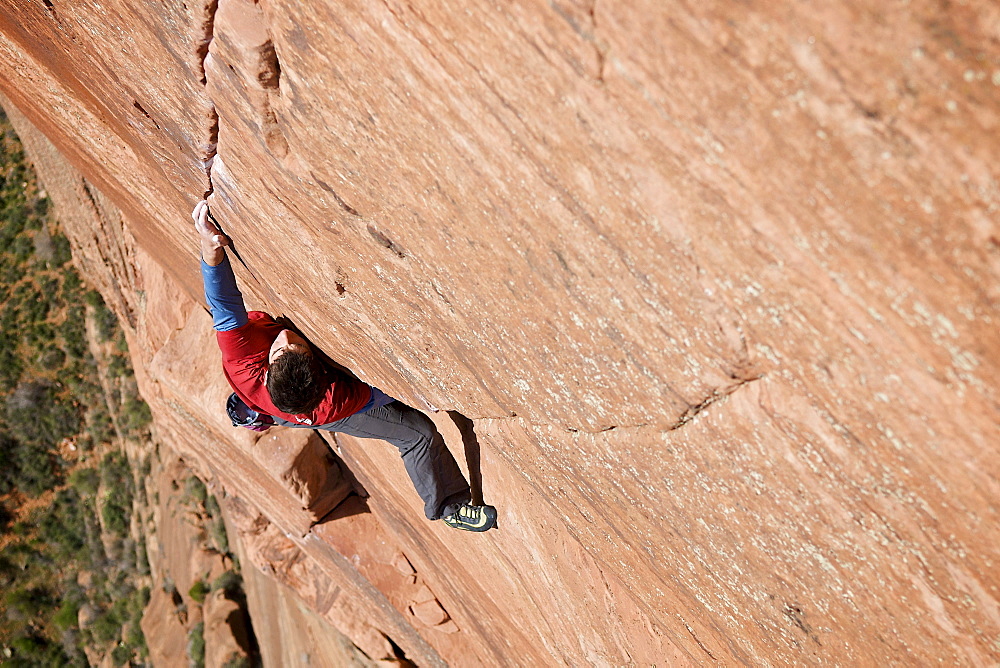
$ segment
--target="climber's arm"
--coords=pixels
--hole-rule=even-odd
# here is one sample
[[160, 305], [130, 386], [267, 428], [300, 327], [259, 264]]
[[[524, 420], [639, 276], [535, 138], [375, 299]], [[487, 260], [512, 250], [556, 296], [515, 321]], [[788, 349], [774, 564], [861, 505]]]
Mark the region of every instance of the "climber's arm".
[[192, 217], [200, 237], [201, 247], [201, 252], [204, 263], [210, 266], [215, 266], [220, 264], [226, 256], [224, 247], [229, 244], [229, 240], [214, 223], [208, 219], [209, 210], [207, 201], [201, 200], [192, 211]]
[[248, 319], [242, 295], [237, 285], [234, 273], [224, 248], [230, 241], [207, 219], [208, 207], [206, 201], [201, 201], [195, 208], [192, 214], [201, 239], [202, 260], [201, 265], [206, 301], [213, 317], [213, 326], [218, 331], [230, 331], [246, 324]]

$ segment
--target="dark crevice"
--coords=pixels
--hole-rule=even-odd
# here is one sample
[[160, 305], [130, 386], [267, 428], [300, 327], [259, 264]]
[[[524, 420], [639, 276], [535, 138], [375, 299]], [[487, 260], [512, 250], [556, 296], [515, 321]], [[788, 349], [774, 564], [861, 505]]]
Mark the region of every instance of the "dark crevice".
[[758, 380], [764, 377], [764, 373], [759, 375], [743, 378], [736, 379], [736, 382], [726, 387], [713, 389], [711, 393], [698, 403], [690, 405], [688, 409], [679, 417], [675, 423], [667, 428], [669, 432], [680, 428], [687, 424], [710, 406], [726, 398], [748, 383]]
[[[196, 46], [200, 80], [203, 85], [207, 85], [207, 79], [205, 63], [209, 54], [210, 45], [214, 37], [214, 28], [216, 13], [218, 9], [218, 0], [210, 0], [205, 9], [206, 14], [202, 26], [202, 35]], [[207, 187], [202, 197], [206, 198], [214, 192], [212, 180], [212, 166], [217, 153], [217, 148], [219, 133], [219, 116], [213, 102], [211, 110], [211, 117], [208, 132], [208, 141], [204, 147], [203, 165], [207, 179]]]
[[717, 661], [712, 653], [701, 641], [694, 632], [692, 628], [682, 619], [682, 623], [683, 623], [686, 629], [697, 644], [713, 661]]
[[94, 213], [99, 218], [101, 218], [101, 213], [100, 208], [93, 193], [90, 188], [89, 184], [85, 178], [81, 178], [81, 183], [84, 194], [89, 202]]
[[203, 32], [201, 40], [198, 41], [196, 48], [196, 54], [200, 69], [199, 73], [200, 77], [200, 81], [203, 85], [207, 82], [205, 70], [205, 61], [209, 52], [209, 47], [214, 35], [214, 23], [216, 14], [218, 7], [218, 0], [211, 0], [205, 8], [206, 14], [206, 19], [203, 25]]
[[383, 657], [383, 660], [387, 660], [395, 662], [401, 668], [416, 668], [416, 664], [407, 658], [402, 648], [390, 637], [383, 632], [382, 635], [390, 645], [394, 656]]
[[343, 210], [352, 215], [360, 217], [360, 213], [352, 206], [347, 203], [334, 189], [325, 182], [312, 175], [313, 180], [324, 190], [329, 193]]
[[331, 190], [331, 193], [338, 205], [342, 207], [345, 211], [355, 216], [360, 216], [357, 210], [350, 205], [345, 202], [336, 192]]
[[211, 156], [214, 156], [215, 152], [214, 146], [217, 146], [219, 134], [219, 117], [217, 111], [213, 105], [211, 112], [211, 124], [209, 132], [209, 140], [210, 144], [213, 148], [211, 152]]
[[281, 67], [272, 41], [268, 39], [260, 48], [261, 67], [258, 72], [257, 76], [259, 84], [264, 88], [270, 90], [276, 90], [279, 88]]
[[146, 118], [152, 122], [155, 127], [156, 127], [159, 131], [160, 127], [156, 121], [152, 117], [138, 101], [133, 101], [133, 107], [143, 114]]
[[823, 646], [809, 625], [804, 620], [804, 612], [800, 606], [786, 603], [782, 612], [794, 625], [818, 645]]
[[375, 228], [372, 224], [367, 224], [367, 230], [369, 234], [378, 244], [391, 251], [400, 258], [405, 258], [406, 254], [404, 250], [390, 238]]

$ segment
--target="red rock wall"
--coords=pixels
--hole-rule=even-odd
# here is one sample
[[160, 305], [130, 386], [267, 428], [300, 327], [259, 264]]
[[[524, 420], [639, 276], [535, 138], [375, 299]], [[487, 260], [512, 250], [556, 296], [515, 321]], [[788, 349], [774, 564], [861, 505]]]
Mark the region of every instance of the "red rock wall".
[[[1000, 656], [997, 507], [1000, 443], [997, 184], [1000, 12], [993, 3], [699, 3], [353, 3], [228, 0], [170, 5], [110, 0], [99, 5], [0, 0], [0, 88], [124, 214], [123, 244], [165, 288], [108, 302], [132, 306], [145, 383], [159, 429], [228, 491], [261, 560], [366, 651], [386, 652], [385, 634], [419, 663], [773, 663], [996, 662]], [[501, 529], [481, 537], [425, 523], [391, 448], [339, 438], [337, 448], [369, 492], [369, 512], [308, 527], [307, 511], [217, 413], [225, 388], [214, 364], [210, 324], [196, 308], [164, 338], [151, 335], [157, 303], [200, 298], [188, 209], [208, 189], [214, 209], [249, 267], [239, 278], [252, 305], [290, 315], [318, 343], [365, 379], [421, 407], [457, 410], [475, 422], [485, 499], [501, 508]], [[448, 617], [428, 628], [435, 614], [424, 585]]]

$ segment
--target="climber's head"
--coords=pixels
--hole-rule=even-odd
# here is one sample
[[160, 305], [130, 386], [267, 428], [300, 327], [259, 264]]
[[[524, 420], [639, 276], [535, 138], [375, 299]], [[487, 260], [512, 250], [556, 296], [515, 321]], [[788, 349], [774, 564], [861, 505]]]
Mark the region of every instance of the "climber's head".
[[266, 378], [266, 386], [273, 403], [281, 411], [291, 414], [302, 414], [311, 412], [320, 402], [326, 390], [320, 367], [309, 344], [300, 336], [290, 329], [284, 329], [272, 344], [268, 354], [268, 368]]

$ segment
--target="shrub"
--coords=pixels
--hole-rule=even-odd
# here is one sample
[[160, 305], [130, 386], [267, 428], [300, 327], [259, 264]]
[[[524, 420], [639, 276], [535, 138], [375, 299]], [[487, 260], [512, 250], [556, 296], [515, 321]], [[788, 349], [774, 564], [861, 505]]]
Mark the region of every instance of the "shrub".
[[25, 225], [27, 221], [27, 215], [22, 206], [18, 206], [19, 202], [10, 200], [4, 208], [3, 215], [4, 223], [0, 230], [0, 247], [5, 248], [9, 248], [11, 244], [24, 230]]
[[17, 485], [20, 474], [16, 456], [19, 446], [17, 441], [4, 432], [0, 432], [0, 461], [3, 461], [5, 465], [0, 468], [0, 494], [6, 494], [13, 490]]
[[81, 305], [76, 305], [68, 308], [65, 320], [61, 323], [59, 332], [62, 337], [67, 355], [73, 358], [84, 359], [88, 353], [85, 336], [84, 313]]
[[29, 496], [36, 497], [46, 491], [55, 487], [59, 481], [54, 454], [47, 449], [37, 444], [15, 442], [13, 463], [11, 467], [14, 477], [12, 482], [21, 492]]
[[208, 515], [213, 518], [221, 518], [222, 515], [220, 506], [215, 496], [211, 495], [206, 498], [204, 506]]
[[76, 626], [78, 622], [79, 605], [71, 600], [65, 599], [60, 607], [53, 617], [53, 622], [60, 630], [64, 630]]
[[18, 384], [13, 393], [7, 397], [6, 406], [6, 415], [8, 424], [11, 428], [15, 437], [21, 440], [34, 440], [36, 434], [35, 425], [35, 412], [39, 406], [52, 400], [53, 394], [50, 386], [43, 380], [25, 380]]
[[144, 610], [151, 598], [151, 592], [149, 586], [144, 586], [134, 592], [130, 602], [130, 607], [133, 619], [141, 619]]
[[129, 509], [122, 504], [119, 497], [112, 493], [107, 496], [101, 510], [103, 523], [106, 530], [120, 538], [126, 537], [128, 531], [130, 516]]
[[126, 377], [134, 375], [134, 373], [127, 357], [121, 354], [112, 355], [108, 365], [108, 374], [114, 377]]
[[40, 445], [45, 451], [63, 438], [76, 434], [80, 427], [79, 410], [75, 405], [60, 398], [50, 384], [45, 379], [23, 379], [7, 398], [5, 415], [12, 435], [24, 445]]
[[125, 401], [122, 411], [125, 431], [134, 436], [142, 433], [152, 420], [151, 412], [146, 402], [139, 398], [131, 397]]
[[19, 587], [8, 592], [5, 596], [5, 602], [8, 607], [16, 610], [27, 617], [35, 617], [45, 610], [53, 606], [55, 602], [50, 592], [46, 589], [39, 586], [32, 587]]
[[86, 418], [88, 433], [95, 443], [107, 443], [112, 441], [115, 436], [114, 426], [105, 406], [100, 403], [87, 411]]
[[[41, 321], [36, 319], [36, 320], [24, 326], [23, 330], [24, 334], [23, 339], [27, 346], [33, 350], [40, 351], [56, 348], [56, 334], [55, 329], [50, 323]], [[51, 367], [42, 367], [48, 369]]]
[[84, 517], [86, 507], [76, 490], [70, 487], [59, 491], [50, 506], [45, 509], [38, 523], [40, 537], [59, 550], [63, 556], [71, 559], [86, 546], [86, 523]]
[[125, 644], [119, 644], [112, 650], [111, 657], [114, 666], [123, 666], [129, 663], [133, 654], [131, 647]]
[[58, 299], [59, 289], [59, 280], [57, 276], [47, 272], [36, 277], [40, 291], [49, 302]]
[[96, 617], [88, 628], [96, 641], [105, 645], [113, 641], [119, 640], [123, 620], [118, 617], [114, 607], [105, 611]]
[[59, 267], [67, 263], [72, 258], [70, 244], [68, 239], [61, 233], [52, 234], [53, 256], [52, 263], [54, 267]]
[[252, 665], [248, 657], [238, 652], [233, 652], [225, 662], [222, 668], [250, 668]]
[[13, 389], [17, 384], [20, 378], [23, 368], [23, 364], [16, 351], [16, 341], [9, 337], [0, 334], [0, 391], [7, 392]]
[[14, 256], [17, 260], [22, 262], [31, 256], [34, 251], [34, 244], [32, 238], [26, 235], [18, 235], [9, 247]]
[[16, 579], [20, 572], [20, 570], [14, 562], [4, 554], [0, 554], [0, 584], [5, 588]]
[[92, 496], [96, 494], [100, 483], [100, 478], [96, 469], [92, 468], [81, 468], [72, 472], [69, 478], [69, 482], [78, 493], [82, 496]]
[[28, 629], [11, 642], [11, 649], [16, 660], [13, 665], [44, 666], [64, 666], [70, 663], [69, 659], [60, 646], [53, 643], [45, 637], [36, 629]]
[[13, 516], [6, 504], [0, 502], [0, 533], [4, 532], [10, 523], [13, 518]]
[[207, 489], [202, 481], [195, 476], [190, 476], [185, 483], [185, 488], [184, 499], [187, 504], [193, 502], [197, 505], [204, 506], [207, 498]]
[[200, 622], [192, 628], [189, 634], [189, 638], [187, 652], [192, 665], [198, 668], [204, 668], [205, 652], [204, 627], [204, 622]]
[[[62, 299], [68, 303], [79, 303], [81, 296], [83, 283], [77, 271], [72, 267], [68, 267], [64, 272], [62, 276]], [[54, 237], [54, 241], [58, 246], [58, 241]]]
[[48, 369], [58, 369], [62, 367], [65, 362], [66, 358], [65, 352], [58, 348], [48, 348], [40, 357], [39, 362], [42, 367]]
[[222, 554], [228, 554], [229, 550], [228, 536], [225, 528], [225, 524], [221, 516], [213, 518], [209, 527], [209, 534], [217, 551]]
[[231, 597], [242, 592], [243, 583], [241, 575], [230, 569], [218, 576], [212, 583], [211, 590], [214, 591], [220, 590], [224, 591], [227, 597]]
[[0, 282], [6, 285], [13, 285], [22, 279], [25, 275], [26, 271], [23, 265], [13, 261], [3, 263], [0, 267]]
[[200, 604], [204, 602], [206, 595], [210, 590], [204, 581], [199, 579], [194, 582], [188, 592], [190, 598]]
[[101, 477], [103, 485], [107, 491], [101, 512], [105, 528], [123, 539], [127, 534], [131, 513], [133, 484], [126, 456], [121, 452], [110, 452], [103, 459], [101, 465]]
[[121, 486], [127, 489], [129, 496], [131, 496], [132, 484], [131, 473], [125, 453], [118, 451], [114, 451], [106, 454], [101, 463], [101, 478], [103, 483], [107, 486]]
[[102, 342], [110, 341], [114, 336], [118, 328], [118, 323], [117, 316], [107, 306], [100, 294], [95, 290], [89, 290], [86, 295], [86, 301], [94, 310], [93, 316], [97, 331], [99, 340]]
[[47, 216], [49, 209], [50, 201], [46, 196], [41, 196], [36, 199], [34, 203], [34, 212], [38, 220], [39, 219], [43, 219]]
[[136, 547], [136, 569], [139, 574], [147, 577], [151, 572], [146, 545], [144, 541], [140, 541]]

